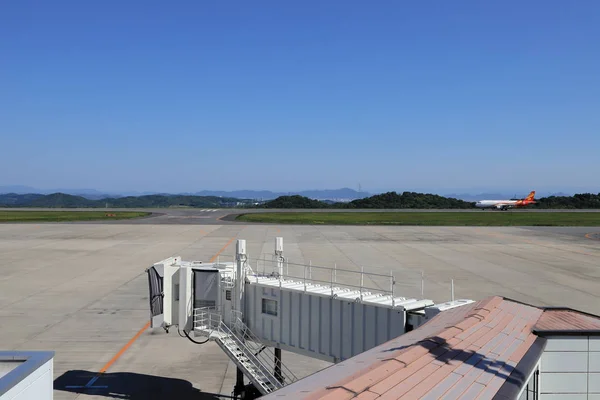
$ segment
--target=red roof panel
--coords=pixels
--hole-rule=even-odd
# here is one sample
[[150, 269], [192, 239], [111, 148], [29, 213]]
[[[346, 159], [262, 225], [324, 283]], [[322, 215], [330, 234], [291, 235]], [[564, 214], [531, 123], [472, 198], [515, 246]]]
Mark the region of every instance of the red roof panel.
[[393, 340], [295, 383], [264, 397], [268, 398], [276, 394], [288, 394], [294, 398], [335, 400], [355, 398], [366, 399], [469, 399], [493, 397], [534, 343], [536, 336], [532, 331], [534, 327], [538, 330], [564, 331], [600, 329], [600, 319], [570, 310], [545, 310], [497, 297], [492, 297], [479, 302], [442, 312], [422, 326]]
[[573, 310], [546, 309], [534, 328], [537, 331], [565, 331], [596, 330], [600, 330], [600, 319], [594, 316], [587, 315]]

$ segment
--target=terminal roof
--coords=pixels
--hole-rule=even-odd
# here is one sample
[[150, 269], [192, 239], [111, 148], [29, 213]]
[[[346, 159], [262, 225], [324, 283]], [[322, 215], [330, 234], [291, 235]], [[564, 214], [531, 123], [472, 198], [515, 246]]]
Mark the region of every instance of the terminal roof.
[[348, 399], [462, 399], [489, 398], [506, 395], [510, 398], [517, 394], [534, 368], [543, 350], [545, 342], [542, 332], [551, 332], [555, 334], [600, 333], [600, 318], [568, 309], [546, 309], [532, 306], [501, 297], [494, 296], [468, 305], [442, 312], [414, 331], [409, 332], [359, 355], [334, 365], [263, 397], [267, 399], [282, 398], [288, 394], [291, 398], [308, 400], [319, 399], [327, 400]]

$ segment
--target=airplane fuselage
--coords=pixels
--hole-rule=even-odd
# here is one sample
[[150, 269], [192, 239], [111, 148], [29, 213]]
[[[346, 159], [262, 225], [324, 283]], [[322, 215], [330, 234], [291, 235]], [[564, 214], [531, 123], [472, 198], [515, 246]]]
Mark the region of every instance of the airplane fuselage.
[[479, 208], [492, 208], [501, 209], [501, 210], [519, 206], [518, 205], [519, 200], [482, 200], [475, 203], [475, 206]]
[[536, 201], [532, 199], [525, 199], [521, 200], [485, 200], [477, 201], [474, 205], [478, 208], [484, 209], [488, 208], [492, 209], [505, 210], [512, 208], [519, 207], [523, 207], [534, 203], [535, 205]]

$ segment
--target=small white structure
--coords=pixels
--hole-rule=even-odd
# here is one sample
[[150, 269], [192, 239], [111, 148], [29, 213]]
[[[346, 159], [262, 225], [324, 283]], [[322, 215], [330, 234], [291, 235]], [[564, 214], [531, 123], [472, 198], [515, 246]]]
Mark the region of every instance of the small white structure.
[[48, 351], [31, 352], [27, 351], [8, 351], [4, 352], [0, 352], [0, 400], [53, 400], [53, 364], [54, 352]]
[[[298, 278], [285, 273], [290, 268], [283, 255], [283, 238], [275, 238], [275, 249], [272, 260], [260, 260], [266, 264], [261, 272], [252, 270], [246, 251], [246, 240], [237, 240], [235, 262], [215, 263], [187, 262], [175, 257], [160, 261], [148, 269], [152, 327], [162, 327], [167, 330], [174, 325], [189, 339], [197, 343], [191, 336], [214, 340], [234, 362], [263, 396], [298, 379], [281, 363], [281, 349], [335, 363], [345, 360], [388, 341], [417, 327], [439, 312], [472, 303], [472, 300], [458, 300], [436, 306], [432, 300], [401, 297], [396, 294], [394, 276], [305, 265], [295, 265], [303, 270], [303, 278]], [[388, 288], [370, 288], [364, 285], [365, 279], [388, 280]], [[355, 274], [360, 283], [352, 284], [338, 282], [337, 274]], [[321, 280], [311, 278], [314, 270]]]

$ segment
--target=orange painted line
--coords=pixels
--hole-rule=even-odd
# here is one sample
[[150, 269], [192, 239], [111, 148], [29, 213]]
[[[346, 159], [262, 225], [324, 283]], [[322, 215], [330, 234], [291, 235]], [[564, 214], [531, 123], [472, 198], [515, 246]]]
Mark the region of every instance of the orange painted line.
[[[131, 346], [142, 334], [144, 331], [150, 327], [150, 321], [148, 321], [144, 327], [138, 331], [136, 335], [122, 348], [120, 350], [115, 356], [100, 369], [98, 376], [106, 372]], [[213, 262], [233, 241], [236, 237], [232, 237], [225, 246], [224, 246], [211, 258], [210, 262]]]
[[139, 330], [135, 336], [107, 363], [104, 366], [99, 372], [101, 374], [107, 371], [113, 363], [117, 361], [124, 353], [141, 335], [146, 329], [150, 327], [150, 322], [147, 322], [147, 323], [143, 328]]
[[232, 243], [235, 238], [236, 237], [232, 237], [216, 254], [208, 261], [210, 262], [214, 262], [221, 253]]

